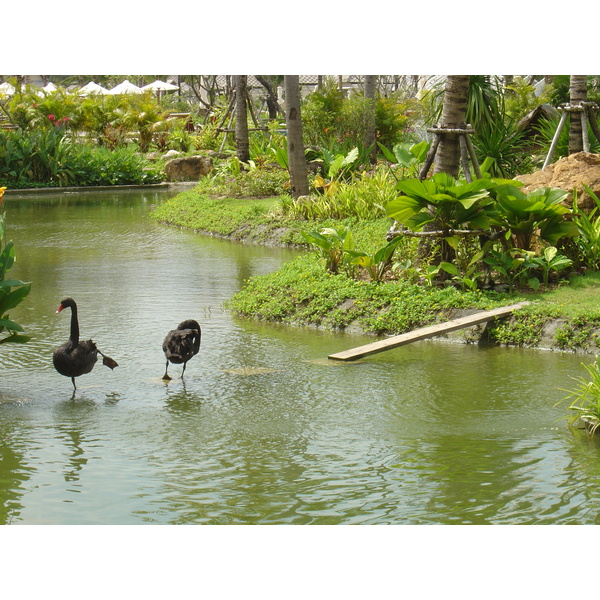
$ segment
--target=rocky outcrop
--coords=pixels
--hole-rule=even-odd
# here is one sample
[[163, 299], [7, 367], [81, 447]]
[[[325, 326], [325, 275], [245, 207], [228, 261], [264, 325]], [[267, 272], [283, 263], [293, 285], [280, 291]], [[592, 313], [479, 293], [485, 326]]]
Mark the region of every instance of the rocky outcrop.
[[526, 193], [542, 187], [548, 187], [559, 188], [569, 192], [566, 202], [571, 205], [573, 201], [573, 191], [576, 191], [578, 207], [588, 209], [596, 206], [592, 198], [588, 195], [583, 186], [585, 184], [600, 198], [600, 155], [587, 152], [579, 152], [563, 158], [550, 165], [543, 170], [531, 174], [521, 175], [515, 178], [524, 183], [522, 190]]
[[165, 172], [167, 181], [197, 181], [202, 177], [208, 175], [212, 169], [212, 161], [210, 158], [201, 156], [184, 157], [176, 158], [166, 163], [165, 168]]

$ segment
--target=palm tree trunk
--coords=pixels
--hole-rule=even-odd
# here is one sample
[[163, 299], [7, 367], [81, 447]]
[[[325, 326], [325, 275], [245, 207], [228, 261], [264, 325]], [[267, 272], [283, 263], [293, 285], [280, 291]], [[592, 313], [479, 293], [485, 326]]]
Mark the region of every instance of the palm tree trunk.
[[295, 198], [309, 193], [307, 169], [303, 139], [300, 104], [301, 103], [300, 94], [299, 75], [286, 75], [284, 78], [285, 100], [285, 107], [287, 131], [288, 163], [290, 173], [291, 189], [292, 196]]
[[235, 137], [237, 152], [237, 157], [240, 162], [244, 163], [248, 163], [250, 159], [249, 148], [249, 138], [247, 118], [247, 75], [236, 75], [234, 76], [235, 94], [235, 115], [236, 119], [235, 132]]
[[[583, 132], [580, 112], [570, 112], [569, 123], [569, 155], [583, 150]], [[587, 101], [587, 76], [575, 75], [570, 75], [570, 105], [578, 105], [582, 102]]]
[[[468, 98], [469, 80], [469, 75], [459, 76], [447, 76], [445, 89], [440, 128], [464, 128]], [[460, 165], [460, 143], [457, 135], [442, 135], [434, 164], [434, 173], [445, 172], [457, 178]]]
[[[440, 127], [448, 129], [465, 129], [465, 123], [470, 76], [447, 76]], [[460, 145], [459, 136], [454, 134], [441, 135], [433, 170], [434, 174], [443, 172], [457, 178], [460, 166]], [[453, 262], [455, 255], [454, 250], [445, 239], [440, 239], [439, 253], [435, 258], [433, 262], [437, 264], [441, 262]], [[424, 240], [419, 246], [419, 253], [422, 258], [430, 252], [430, 245]], [[441, 271], [439, 277], [444, 280], [450, 277], [445, 271]], [[430, 229], [438, 229], [438, 225], [434, 222]]]

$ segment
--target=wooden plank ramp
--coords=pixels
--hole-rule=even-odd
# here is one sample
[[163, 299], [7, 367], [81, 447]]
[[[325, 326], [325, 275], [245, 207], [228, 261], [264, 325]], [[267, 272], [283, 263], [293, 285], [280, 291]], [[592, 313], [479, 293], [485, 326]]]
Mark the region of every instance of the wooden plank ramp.
[[329, 355], [329, 359], [344, 361], [351, 361], [369, 355], [392, 349], [410, 343], [433, 337], [488, 321], [509, 316], [515, 311], [529, 304], [528, 300], [514, 304], [486, 311], [481, 311], [468, 316], [429, 326], [352, 349]]

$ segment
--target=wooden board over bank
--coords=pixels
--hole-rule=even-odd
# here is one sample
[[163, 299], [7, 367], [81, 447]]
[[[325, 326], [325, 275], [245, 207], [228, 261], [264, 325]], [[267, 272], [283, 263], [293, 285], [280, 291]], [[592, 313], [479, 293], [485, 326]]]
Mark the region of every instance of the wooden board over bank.
[[422, 328], [396, 336], [341, 352], [329, 355], [329, 359], [344, 361], [355, 360], [365, 356], [388, 350], [410, 343], [433, 337], [488, 321], [509, 316], [515, 311], [529, 304], [526, 300], [515, 304], [486, 311], [482, 311], [468, 316]]

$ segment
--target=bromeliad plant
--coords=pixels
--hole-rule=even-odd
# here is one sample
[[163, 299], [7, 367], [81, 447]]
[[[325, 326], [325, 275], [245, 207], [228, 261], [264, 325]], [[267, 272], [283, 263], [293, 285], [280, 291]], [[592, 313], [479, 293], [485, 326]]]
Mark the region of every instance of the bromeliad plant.
[[[4, 231], [5, 214], [0, 214], [0, 334], [9, 334], [0, 339], [0, 344], [11, 342], [12, 343], [22, 343], [27, 342], [30, 338], [22, 334], [23, 330], [22, 326], [10, 319], [8, 311], [19, 305], [28, 294], [30, 290], [30, 283], [25, 283], [19, 280], [11, 279], [6, 279], [6, 275], [14, 263], [15, 259], [15, 251], [13, 242], [4, 243]], [[0, 187], [0, 206], [3, 206], [2, 199], [6, 187]]]

